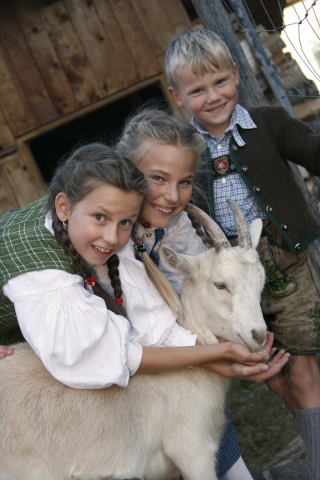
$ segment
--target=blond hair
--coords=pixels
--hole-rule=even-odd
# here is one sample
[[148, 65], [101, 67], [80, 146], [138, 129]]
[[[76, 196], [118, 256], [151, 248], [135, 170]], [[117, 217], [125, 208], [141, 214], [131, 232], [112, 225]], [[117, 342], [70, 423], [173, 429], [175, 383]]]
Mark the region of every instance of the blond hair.
[[125, 125], [120, 138], [116, 146], [117, 153], [121, 156], [128, 158], [136, 167], [148, 149], [154, 145], [169, 145], [188, 150], [194, 152], [197, 166], [200, 164], [201, 155], [205, 149], [205, 142], [203, 138], [192, 125], [181, 120], [166, 110], [152, 106], [153, 107], [143, 107], [134, 115], [128, 119]]
[[176, 71], [188, 65], [191, 69], [192, 73], [197, 76], [202, 76], [210, 71], [212, 67], [221, 68], [221, 61], [225, 61], [228, 67], [233, 70], [234, 66], [234, 62], [230, 52], [227, 46], [217, 34], [209, 30], [203, 29], [196, 29], [185, 32], [174, 37], [168, 47], [165, 57], [165, 62], [168, 84], [178, 90], [178, 86], [174, 76]]
[[[205, 149], [205, 142], [201, 134], [191, 125], [179, 119], [164, 109], [153, 107], [144, 107], [136, 114], [127, 120], [120, 138], [116, 146], [117, 153], [123, 158], [128, 158], [136, 167], [148, 149], [154, 145], [169, 145], [188, 150], [194, 151], [196, 162], [196, 168], [199, 168], [201, 155]], [[146, 251], [139, 253], [144, 264], [146, 272], [148, 276], [168, 305], [178, 316], [182, 313], [179, 299], [168, 281], [160, 271]], [[140, 244], [140, 240], [136, 233], [134, 237], [136, 244]], [[198, 194], [200, 196], [200, 188]]]

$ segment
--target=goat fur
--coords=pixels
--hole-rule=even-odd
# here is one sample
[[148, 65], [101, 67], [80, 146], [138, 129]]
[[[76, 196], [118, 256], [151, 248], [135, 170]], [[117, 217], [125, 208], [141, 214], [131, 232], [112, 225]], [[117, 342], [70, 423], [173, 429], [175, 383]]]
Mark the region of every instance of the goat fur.
[[[159, 480], [178, 479], [181, 474], [185, 480], [216, 480], [215, 457], [225, 423], [224, 404], [229, 383], [228, 379], [198, 367], [163, 373], [134, 375], [126, 388], [115, 386], [99, 390], [80, 390], [67, 387], [53, 378], [27, 344], [14, 345], [14, 354], [0, 361], [0, 480], [135, 479]], [[160, 252], [163, 260], [183, 272], [185, 277], [181, 295], [184, 316], [179, 321], [186, 328], [198, 334], [201, 343], [214, 343], [225, 340], [241, 341], [253, 350], [259, 349], [266, 339], [266, 329], [260, 309], [260, 295], [264, 280], [264, 274], [255, 249], [230, 248], [217, 253], [212, 249], [195, 257], [180, 255], [163, 246]], [[261, 229], [255, 225], [250, 232], [256, 248]]]

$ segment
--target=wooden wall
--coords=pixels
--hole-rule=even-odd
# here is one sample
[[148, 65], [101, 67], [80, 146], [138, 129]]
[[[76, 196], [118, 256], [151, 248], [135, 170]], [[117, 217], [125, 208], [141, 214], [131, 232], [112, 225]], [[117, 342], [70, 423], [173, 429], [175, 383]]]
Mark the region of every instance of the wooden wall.
[[0, 213], [25, 205], [44, 193], [45, 187], [35, 163], [28, 153], [25, 139], [44, 128], [48, 129], [71, 116], [81, 115], [86, 108], [93, 108], [119, 92], [125, 95], [129, 88], [164, 73], [163, 60], [167, 45], [175, 34], [192, 27], [180, 0], [0, 0]]

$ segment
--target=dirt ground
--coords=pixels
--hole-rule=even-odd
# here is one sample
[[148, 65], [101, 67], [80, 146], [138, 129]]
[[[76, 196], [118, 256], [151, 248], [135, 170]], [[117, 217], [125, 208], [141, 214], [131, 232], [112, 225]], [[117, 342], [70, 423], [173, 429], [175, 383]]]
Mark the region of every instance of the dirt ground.
[[251, 473], [259, 471], [264, 471], [271, 467], [285, 462], [288, 458], [295, 459], [303, 456], [303, 444], [297, 427], [295, 421], [277, 396], [270, 391], [265, 384], [252, 384], [248, 390], [243, 389], [238, 381], [233, 381], [228, 397], [227, 405], [233, 421], [237, 434], [241, 453]]

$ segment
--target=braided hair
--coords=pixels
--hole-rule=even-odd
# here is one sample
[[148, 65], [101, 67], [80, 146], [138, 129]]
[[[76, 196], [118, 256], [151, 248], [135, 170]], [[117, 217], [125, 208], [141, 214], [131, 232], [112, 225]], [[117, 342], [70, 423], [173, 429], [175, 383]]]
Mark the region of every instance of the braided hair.
[[[145, 196], [147, 189], [147, 183], [142, 173], [128, 160], [119, 156], [114, 149], [104, 144], [96, 142], [77, 148], [57, 170], [48, 188], [47, 211], [51, 213], [55, 239], [61, 245], [65, 252], [77, 266], [84, 281], [92, 275], [90, 267], [74, 247], [68, 235], [68, 231], [58, 217], [55, 207], [56, 196], [61, 192], [65, 194], [70, 203], [70, 208], [82, 200], [98, 186], [103, 185], [109, 185], [120, 189], [125, 192], [135, 191]], [[117, 255], [112, 255], [107, 261], [108, 273], [114, 292], [115, 298], [121, 298], [122, 291], [118, 268], [119, 264], [119, 259]], [[93, 288], [94, 293], [104, 299], [108, 309], [118, 314], [127, 316], [123, 305], [117, 305], [114, 298], [105, 291], [97, 280]]]

